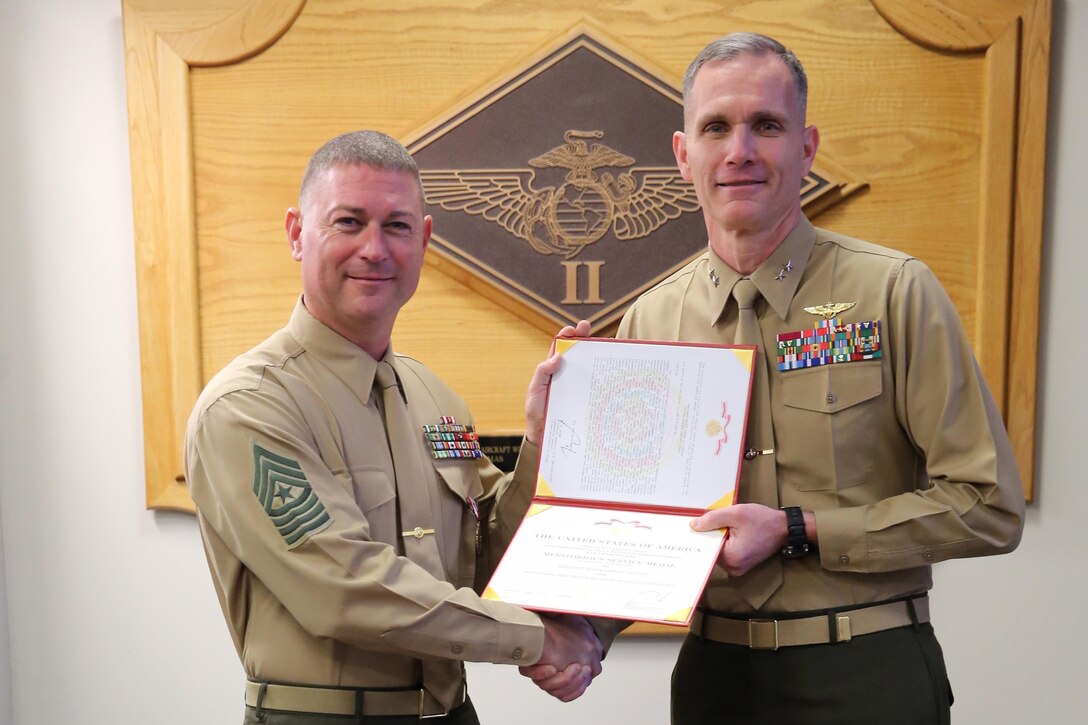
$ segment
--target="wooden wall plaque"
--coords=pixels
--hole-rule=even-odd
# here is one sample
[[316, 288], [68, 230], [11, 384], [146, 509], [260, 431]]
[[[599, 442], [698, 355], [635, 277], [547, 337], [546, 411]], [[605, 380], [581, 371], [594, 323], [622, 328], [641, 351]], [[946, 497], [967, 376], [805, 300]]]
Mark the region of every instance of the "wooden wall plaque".
[[[674, 86], [697, 51], [713, 38], [737, 29], [774, 35], [799, 55], [810, 76], [809, 121], [821, 128], [821, 154], [868, 183], [864, 189], [814, 217], [820, 226], [910, 252], [933, 267], [961, 313], [986, 377], [1005, 417], [1029, 498], [1033, 483], [1038, 321], [1051, 0], [746, 0], [694, 3], [495, 0], [480, 11], [462, 2], [402, 0], [122, 0], [131, 144], [148, 508], [193, 510], [184, 482], [181, 448], [185, 423], [203, 383], [230, 360], [284, 324], [301, 287], [281, 225], [310, 154], [329, 137], [355, 128], [378, 128], [406, 142], [581, 24], [600, 28], [646, 59]], [[525, 385], [549, 345], [549, 335], [493, 298], [483, 282], [430, 252], [419, 290], [401, 314], [393, 334], [396, 349], [421, 358], [469, 401], [482, 432], [520, 429]]]

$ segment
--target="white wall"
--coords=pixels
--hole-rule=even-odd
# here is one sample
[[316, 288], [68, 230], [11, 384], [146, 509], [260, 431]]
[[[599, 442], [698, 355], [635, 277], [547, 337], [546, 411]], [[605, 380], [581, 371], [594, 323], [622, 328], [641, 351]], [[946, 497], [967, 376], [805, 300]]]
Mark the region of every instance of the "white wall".
[[[47, 725], [67, 723], [238, 723], [242, 675], [213, 595], [192, 517], [148, 512], [143, 509], [143, 458], [129, 166], [119, 0], [4, 0], [0, 6], [0, 230], [0, 646], [0, 725]], [[1088, 600], [1084, 538], [1088, 493], [1083, 462], [1086, 396], [1078, 378], [1088, 346], [1069, 333], [1079, 321], [1088, 251], [1079, 230], [1088, 227], [1082, 172], [1088, 167], [1088, 141], [1079, 131], [1088, 124], [1088, 46], [1073, 40], [1088, 38], [1088, 0], [1056, 1], [1047, 239], [1044, 263], [1038, 502], [1032, 506], [1022, 547], [1012, 556], [939, 565], [934, 610], [957, 696], [954, 714], [959, 725], [1081, 722], [1088, 700], [1080, 680], [1087, 645], [1083, 603]], [[625, 639], [617, 643], [602, 675], [583, 699], [566, 707], [549, 701], [506, 667], [472, 665], [473, 695], [486, 722], [549, 723], [666, 722], [668, 679], [677, 641]]]
[[[9, 655], [8, 622], [3, 537], [3, 483], [9, 476], [7, 435], [9, 414], [8, 381], [12, 378], [8, 363], [10, 349], [15, 338], [9, 322], [13, 316], [8, 310], [8, 298], [5, 292], [0, 292], [0, 342], [0, 725], [12, 725], [11, 694], [11, 664]], [[16, 168], [14, 151], [16, 144], [7, 140], [13, 137], [16, 128], [13, 104], [6, 101], [0, 104], [0, 158], [0, 218], [6, 218], [18, 205], [16, 185], [7, 181]], [[14, 95], [14, 73], [0, 72], [0, 99], [12, 99]], [[12, 68], [16, 61], [13, 44], [4, 41], [0, 46], [0, 68]], [[0, 3], [0, 28], [16, 27], [14, 8]], [[0, 265], [0, 290], [8, 289], [10, 261], [2, 261]], [[6, 256], [9, 246], [5, 240], [0, 250], [0, 261]]]

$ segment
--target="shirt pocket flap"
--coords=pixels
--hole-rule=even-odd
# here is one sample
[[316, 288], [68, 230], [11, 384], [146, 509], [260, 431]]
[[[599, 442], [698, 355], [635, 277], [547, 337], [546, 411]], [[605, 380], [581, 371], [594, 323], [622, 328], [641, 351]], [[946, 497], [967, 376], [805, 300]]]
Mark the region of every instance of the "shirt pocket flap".
[[469, 497], [477, 499], [483, 495], [483, 488], [479, 475], [475, 459], [467, 459], [465, 460], [448, 460], [435, 463], [435, 469], [448, 488], [461, 500], [465, 501]]
[[356, 467], [349, 470], [356, 500], [364, 514], [368, 513], [395, 499], [395, 485], [382, 469], [367, 467]]
[[833, 364], [814, 369], [787, 373], [782, 377], [783, 403], [789, 407], [832, 414], [879, 396], [882, 391], [882, 371], [880, 363], [876, 362]]

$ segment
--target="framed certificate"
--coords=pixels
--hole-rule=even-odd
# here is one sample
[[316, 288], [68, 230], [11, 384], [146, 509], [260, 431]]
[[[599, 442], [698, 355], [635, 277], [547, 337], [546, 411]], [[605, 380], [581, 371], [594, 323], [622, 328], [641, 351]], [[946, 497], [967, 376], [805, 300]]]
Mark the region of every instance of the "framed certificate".
[[556, 349], [564, 358], [550, 385], [535, 497], [483, 596], [542, 611], [565, 612], [686, 626], [724, 542], [724, 531], [693, 532], [688, 521], [706, 510], [733, 505], [743, 456], [745, 425], [751, 388], [754, 347], [581, 338], [557, 338]]

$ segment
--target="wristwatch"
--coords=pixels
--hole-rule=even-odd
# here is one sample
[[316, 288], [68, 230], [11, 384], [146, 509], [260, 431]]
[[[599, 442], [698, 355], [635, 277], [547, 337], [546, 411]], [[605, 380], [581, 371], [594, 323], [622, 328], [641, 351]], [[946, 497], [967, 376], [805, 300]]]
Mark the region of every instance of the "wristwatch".
[[788, 536], [786, 545], [782, 548], [780, 553], [784, 558], [793, 559], [803, 557], [815, 549], [809, 541], [806, 534], [804, 518], [801, 508], [797, 506], [788, 506], [782, 508], [786, 515]]

